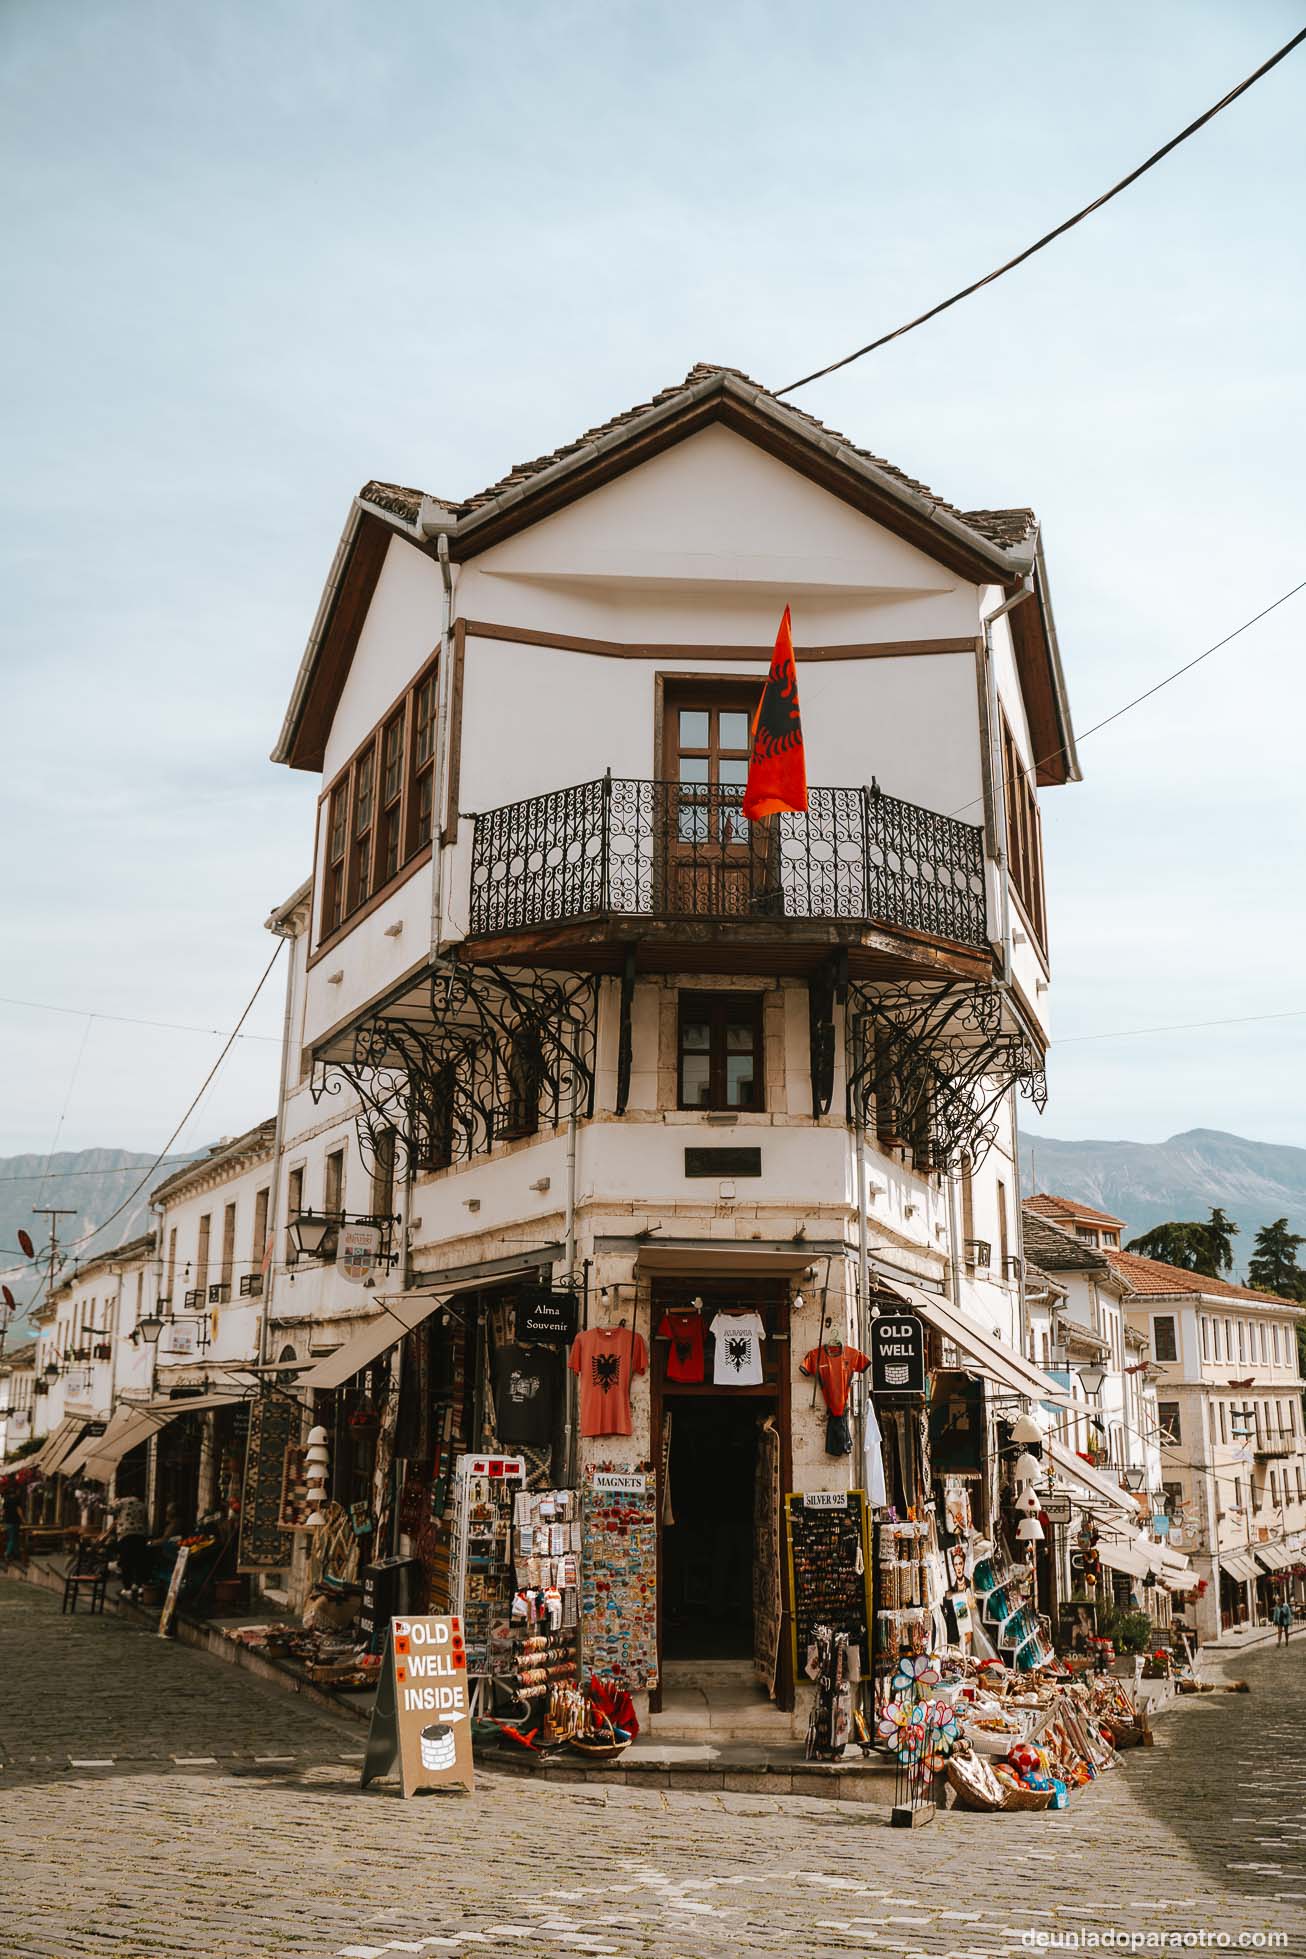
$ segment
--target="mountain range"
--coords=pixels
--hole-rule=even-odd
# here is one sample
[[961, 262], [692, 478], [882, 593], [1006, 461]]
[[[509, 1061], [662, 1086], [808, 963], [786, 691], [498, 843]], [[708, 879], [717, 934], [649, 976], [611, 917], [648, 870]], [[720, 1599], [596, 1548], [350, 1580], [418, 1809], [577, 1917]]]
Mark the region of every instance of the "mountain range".
[[1235, 1243], [1235, 1277], [1244, 1276], [1257, 1229], [1286, 1215], [1290, 1229], [1306, 1233], [1306, 1148], [1260, 1142], [1204, 1127], [1187, 1131], [1152, 1145], [1120, 1140], [1022, 1139], [1021, 1178], [1023, 1193], [1044, 1192], [1072, 1198], [1125, 1220], [1122, 1243], [1170, 1220], [1204, 1220], [1213, 1206], [1221, 1206], [1240, 1226]]
[[44, 1284], [45, 1264], [35, 1268], [23, 1258], [16, 1234], [21, 1227], [30, 1233], [39, 1255], [48, 1244], [50, 1219], [32, 1213], [35, 1204], [72, 1209], [74, 1215], [58, 1219], [60, 1244], [68, 1248], [67, 1272], [74, 1260], [82, 1261], [134, 1239], [150, 1228], [149, 1192], [182, 1162], [205, 1153], [201, 1151], [170, 1157], [148, 1176], [140, 1192], [131, 1193], [154, 1163], [152, 1154], [104, 1148], [50, 1155], [33, 1154], [0, 1158], [0, 1277], [15, 1295], [19, 1309], [5, 1345], [10, 1351], [32, 1332], [24, 1314]]

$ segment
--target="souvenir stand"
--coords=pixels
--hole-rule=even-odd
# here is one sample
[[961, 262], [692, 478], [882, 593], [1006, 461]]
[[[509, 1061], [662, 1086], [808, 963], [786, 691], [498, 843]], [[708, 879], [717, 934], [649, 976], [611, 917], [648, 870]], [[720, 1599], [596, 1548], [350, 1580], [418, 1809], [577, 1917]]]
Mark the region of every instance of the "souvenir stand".
[[469, 1675], [484, 1676], [489, 1670], [490, 1645], [497, 1626], [507, 1620], [513, 1589], [513, 1535], [515, 1496], [524, 1484], [525, 1466], [520, 1456], [462, 1455], [456, 1461], [454, 1477], [451, 1613], [462, 1620]]
[[868, 1665], [872, 1608], [871, 1564], [867, 1498], [863, 1490], [848, 1491], [788, 1494], [786, 1509], [793, 1676], [805, 1673], [816, 1686], [806, 1745], [807, 1759], [838, 1760], [848, 1742], [870, 1740], [857, 1702]]

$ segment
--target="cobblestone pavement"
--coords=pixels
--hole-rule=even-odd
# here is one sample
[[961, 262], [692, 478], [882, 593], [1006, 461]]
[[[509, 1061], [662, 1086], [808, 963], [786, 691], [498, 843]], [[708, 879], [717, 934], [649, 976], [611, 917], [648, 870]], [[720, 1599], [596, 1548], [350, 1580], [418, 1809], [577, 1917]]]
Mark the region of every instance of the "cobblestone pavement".
[[364, 1731], [240, 1671], [109, 1618], [60, 1619], [53, 1596], [0, 1580], [0, 1954], [6, 1959], [166, 1959], [396, 1959], [399, 1954], [599, 1955], [599, 1959], [723, 1959], [723, 1955], [996, 1955], [1036, 1950], [1034, 1935], [1109, 1931], [1174, 1934], [1283, 1935], [1277, 1950], [1306, 1955], [1306, 1640], [1237, 1657], [1253, 1693], [1191, 1699], [1158, 1720], [1158, 1746], [1137, 1752], [1062, 1813], [991, 1818], [941, 1813], [926, 1830], [893, 1832], [877, 1807], [779, 1797], [531, 1784], [513, 1776], [482, 1777], [476, 1793], [402, 1801], [390, 1785], [356, 1786]]

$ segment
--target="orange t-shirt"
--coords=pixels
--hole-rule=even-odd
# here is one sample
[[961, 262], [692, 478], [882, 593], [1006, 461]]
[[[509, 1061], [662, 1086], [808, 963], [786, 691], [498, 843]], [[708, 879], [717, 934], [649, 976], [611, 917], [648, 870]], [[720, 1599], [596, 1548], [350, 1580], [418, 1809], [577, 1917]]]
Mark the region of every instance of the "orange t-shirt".
[[808, 1376], [816, 1375], [819, 1380], [827, 1410], [831, 1415], [842, 1416], [846, 1413], [849, 1389], [852, 1377], [870, 1367], [869, 1357], [854, 1347], [844, 1345], [837, 1348], [826, 1346], [810, 1350], [801, 1362], [801, 1371]]
[[629, 1328], [593, 1328], [576, 1336], [571, 1346], [568, 1365], [580, 1381], [580, 1436], [628, 1435], [632, 1432], [630, 1394], [632, 1377], [647, 1371], [648, 1359], [647, 1347], [641, 1335]]

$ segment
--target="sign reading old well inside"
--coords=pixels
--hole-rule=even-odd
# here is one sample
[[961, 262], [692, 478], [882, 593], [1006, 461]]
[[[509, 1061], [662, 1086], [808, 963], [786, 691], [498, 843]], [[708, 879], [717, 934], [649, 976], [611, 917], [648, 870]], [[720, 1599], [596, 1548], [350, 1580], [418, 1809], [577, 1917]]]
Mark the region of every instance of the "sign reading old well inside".
[[403, 1796], [458, 1785], [471, 1792], [474, 1776], [467, 1665], [461, 1618], [449, 1616], [393, 1618], [389, 1628], [361, 1778], [362, 1786], [391, 1771], [398, 1760]]

